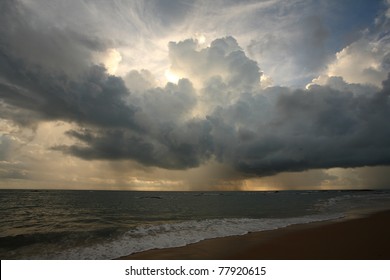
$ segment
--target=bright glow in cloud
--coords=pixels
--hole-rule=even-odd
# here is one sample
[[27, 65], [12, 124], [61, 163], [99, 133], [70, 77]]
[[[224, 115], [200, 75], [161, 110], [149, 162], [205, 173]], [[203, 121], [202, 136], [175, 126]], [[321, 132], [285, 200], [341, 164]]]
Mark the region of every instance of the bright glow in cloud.
[[110, 49], [106, 51], [106, 56], [103, 62], [109, 74], [114, 75], [116, 74], [119, 64], [122, 60], [122, 57], [120, 53], [115, 49]]
[[165, 72], [165, 76], [168, 82], [172, 83], [177, 84], [180, 79], [180, 77], [169, 69], [168, 68]]
[[204, 34], [196, 33], [195, 35], [195, 39], [196, 39], [198, 44], [201, 46], [205, 44], [206, 42], [206, 36]]

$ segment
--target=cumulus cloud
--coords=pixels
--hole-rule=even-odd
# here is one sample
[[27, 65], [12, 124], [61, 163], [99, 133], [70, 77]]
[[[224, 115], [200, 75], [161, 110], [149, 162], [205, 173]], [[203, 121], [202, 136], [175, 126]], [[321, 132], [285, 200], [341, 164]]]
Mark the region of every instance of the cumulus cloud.
[[380, 86], [382, 81], [387, 77], [387, 74], [390, 69], [387, 64], [388, 57], [390, 54], [387, 43], [385, 44], [378, 42], [375, 43], [364, 39], [361, 39], [345, 48], [336, 55], [336, 60], [328, 66], [328, 76], [342, 76], [348, 83], [372, 84]]
[[212, 41], [210, 47], [198, 50], [197, 40], [190, 39], [180, 42], [170, 42], [169, 47], [169, 52], [171, 63], [171, 69], [180, 76], [188, 78], [197, 82], [201, 87], [203, 83], [207, 83], [211, 80], [218, 79], [228, 87], [240, 91], [250, 91], [259, 86], [261, 73], [259, 67], [256, 62], [248, 58], [233, 37], [230, 36]]

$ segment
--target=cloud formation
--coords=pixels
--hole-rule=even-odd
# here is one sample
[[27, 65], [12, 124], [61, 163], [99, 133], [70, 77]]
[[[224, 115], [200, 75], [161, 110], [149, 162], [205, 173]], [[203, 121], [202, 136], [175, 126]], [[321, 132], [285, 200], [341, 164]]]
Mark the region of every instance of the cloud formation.
[[[348, 90], [348, 83], [344, 91], [335, 90], [328, 86], [312, 86], [307, 90], [291, 90], [281, 87], [273, 87], [263, 90], [255, 87], [260, 81], [260, 72], [257, 63], [247, 58], [232, 37], [214, 40], [210, 47], [199, 51], [194, 50], [194, 41], [171, 43], [175, 56], [172, 65], [176, 71], [180, 62], [180, 70], [203, 81], [207, 88], [201, 89], [202, 94], [227, 95], [233, 102], [226, 104], [222, 102], [203, 118], [192, 118], [191, 113], [197, 102], [197, 94], [190, 81], [182, 78], [177, 85], [169, 84], [164, 88], [151, 89], [134, 96], [130, 94], [121, 78], [109, 75], [103, 66], [94, 66], [78, 81], [72, 81], [66, 76], [54, 76], [2, 54], [2, 75], [8, 82], [3, 84], [2, 99], [6, 104], [36, 113], [43, 119], [73, 121], [84, 128], [69, 131], [68, 135], [80, 141], [79, 145], [55, 148], [85, 159], [132, 159], [145, 165], [173, 169], [184, 169], [198, 166], [214, 156], [220, 162], [231, 165], [243, 172], [259, 175], [268, 175], [286, 171], [300, 171], [313, 168], [352, 167], [389, 164], [390, 150], [388, 143], [390, 130], [386, 124], [390, 117], [389, 96], [389, 80], [385, 81], [382, 88], [373, 93], [357, 95]], [[210, 92], [208, 88], [213, 88], [215, 92]]]
[[[378, 18], [376, 28], [370, 35], [363, 34], [361, 38], [343, 49], [331, 60], [326, 45], [329, 33], [324, 20], [317, 16], [299, 18], [300, 32], [291, 42], [297, 42], [292, 51], [300, 46], [296, 40], [303, 40], [306, 44], [302, 51], [288, 61], [306, 68], [296, 76], [306, 76], [305, 71], [318, 73], [323, 69], [325, 73], [304, 89], [291, 88], [284, 86], [262, 86], [263, 75], [261, 56], [276, 50], [281, 55], [289, 36], [285, 32], [278, 37], [264, 35], [266, 40], [250, 42], [247, 48], [241, 46], [234, 36], [219, 37], [206, 44], [196, 39], [172, 41], [168, 44], [167, 55], [169, 70], [180, 78], [177, 83], [161, 83], [150, 70], [132, 69], [121, 76], [115, 74], [129, 58], [120, 49], [121, 44], [93, 35], [87, 35], [71, 28], [58, 26], [47, 27], [31, 12], [36, 9], [20, 1], [2, 1], [0, 23], [0, 117], [21, 127], [36, 129], [41, 123], [60, 121], [70, 125], [64, 135], [72, 141], [57, 142], [49, 148], [53, 151], [88, 161], [96, 160], [113, 162], [129, 160], [148, 168], [158, 168], [170, 170], [187, 170], [217, 163], [218, 181], [224, 181], [223, 170], [233, 173], [236, 178], [264, 177], [281, 173], [323, 169], [390, 165], [390, 116], [389, 35], [382, 32], [388, 25], [387, 17]], [[1, 177], [24, 178], [27, 173], [12, 156], [12, 140], [7, 132], [0, 135]], [[165, 15], [173, 13], [175, 17], [155, 20], [173, 27], [187, 20], [187, 15], [200, 10], [189, 2], [181, 2], [174, 10], [162, 10]], [[249, 2], [239, 7], [244, 8], [268, 9], [267, 3]], [[148, 11], [158, 12], [164, 3], [151, 1]], [[94, 58], [106, 55], [107, 63], [101, 64]], [[258, 63], [253, 57], [260, 55]], [[140, 8], [132, 7], [133, 12]]]

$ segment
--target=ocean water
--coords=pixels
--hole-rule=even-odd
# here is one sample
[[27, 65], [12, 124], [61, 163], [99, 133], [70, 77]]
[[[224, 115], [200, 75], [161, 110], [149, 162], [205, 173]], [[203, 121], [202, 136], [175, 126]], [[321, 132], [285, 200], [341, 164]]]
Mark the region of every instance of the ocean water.
[[296, 191], [262, 192], [136, 192], [116, 191], [0, 190], [0, 259], [110, 259], [154, 248], [176, 247], [211, 238], [234, 235], [241, 235], [250, 232], [275, 229], [298, 224], [342, 218], [353, 211], [390, 209], [390, 191]]

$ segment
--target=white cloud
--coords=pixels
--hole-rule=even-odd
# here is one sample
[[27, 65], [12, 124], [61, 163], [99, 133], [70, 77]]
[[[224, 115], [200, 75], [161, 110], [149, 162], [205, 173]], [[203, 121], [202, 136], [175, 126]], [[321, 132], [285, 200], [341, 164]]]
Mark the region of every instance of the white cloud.
[[382, 62], [385, 56], [388, 55], [390, 50], [388, 45], [384, 46], [378, 43], [361, 39], [345, 48], [336, 55], [336, 60], [328, 66], [328, 70], [327, 72], [328, 76], [341, 76], [345, 81], [349, 83], [372, 84], [380, 87], [382, 82], [387, 76], [388, 69], [383, 69]]

